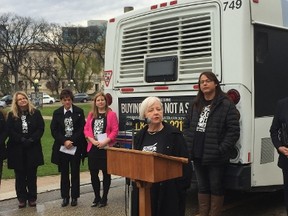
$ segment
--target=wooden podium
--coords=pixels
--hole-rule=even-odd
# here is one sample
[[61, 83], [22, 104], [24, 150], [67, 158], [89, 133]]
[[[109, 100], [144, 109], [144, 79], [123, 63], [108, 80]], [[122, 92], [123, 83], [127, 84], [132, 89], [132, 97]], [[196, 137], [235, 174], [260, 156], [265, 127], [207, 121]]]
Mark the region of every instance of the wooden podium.
[[151, 216], [151, 210], [150, 189], [153, 183], [175, 178], [182, 176], [182, 163], [188, 163], [188, 158], [176, 157], [171, 156], [150, 152], [145, 152], [137, 150], [109, 147], [111, 148], [107, 148], [107, 169], [109, 174], [112, 174], [126, 177], [135, 180], [136, 184], [139, 189], [139, 216]]

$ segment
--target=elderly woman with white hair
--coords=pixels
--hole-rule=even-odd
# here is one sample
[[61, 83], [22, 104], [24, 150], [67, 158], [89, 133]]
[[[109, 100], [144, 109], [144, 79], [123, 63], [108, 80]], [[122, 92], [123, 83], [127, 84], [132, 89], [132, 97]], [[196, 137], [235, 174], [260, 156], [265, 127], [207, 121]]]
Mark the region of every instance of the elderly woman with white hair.
[[[134, 146], [136, 150], [146, 151], [159, 153], [171, 156], [182, 157], [188, 158], [189, 156], [184, 137], [178, 129], [163, 121], [163, 105], [161, 101], [158, 97], [147, 97], [141, 104], [139, 114], [141, 119], [147, 119], [148, 124], [135, 135]], [[183, 177], [152, 184], [151, 190], [151, 215], [154, 216], [170, 215], [177, 216], [185, 216], [185, 207], [186, 191], [190, 186], [192, 171], [192, 167], [190, 163], [183, 166]], [[132, 215], [135, 216], [139, 215], [139, 205], [138, 207], [139, 192], [136, 186], [134, 184], [132, 195]]]

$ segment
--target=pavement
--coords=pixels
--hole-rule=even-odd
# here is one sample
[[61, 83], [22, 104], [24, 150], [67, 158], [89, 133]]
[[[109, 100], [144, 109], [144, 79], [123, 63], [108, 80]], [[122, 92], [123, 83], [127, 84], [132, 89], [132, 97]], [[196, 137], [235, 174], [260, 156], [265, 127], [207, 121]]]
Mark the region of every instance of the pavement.
[[[90, 176], [89, 172], [81, 172], [80, 186], [80, 196], [77, 207], [69, 206], [62, 208], [61, 205], [62, 201], [59, 190], [60, 186], [60, 175], [42, 177], [38, 177], [37, 182], [38, 190], [37, 203], [37, 207], [28, 207], [19, 209], [14, 187], [15, 179], [7, 180], [3, 180], [0, 190], [1, 199], [0, 200], [0, 216], [55, 216], [71, 216], [75, 215], [80, 216], [92, 216], [96, 215], [107, 216], [111, 215], [118, 216], [127, 216], [127, 200], [125, 183], [125, 179], [122, 177], [112, 175], [111, 187], [109, 192], [108, 205], [104, 208], [92, 208], [90, 207], [94, 198], [94, 193], [90, 181]], [[99, 174], [101, 181], [103, 175]]]
[[[53, 175], [55, 176], [50, 176], [38, 177], [37, 180], [37, 192], [40, 193], [48, 192], [54, 190], [58, 190], [60, 187], [60, 175]], [[1, 181], [0, 194], [0, 201], [16, 198], [15, 183], [15, 179], [5, 179]], [[81, 185], [90, 183], [90, 173], [88, 172], [82, 172], [81, 171], [80, 176]]]
[[[60, 188], [60, 175], [55, 175], [53, 176], [48, 176], [38, 177], [37, 180], [37, 190], [38, 194], [61, 189]], [[16, 198], [15, 185], [15, 179], [5, 179], [1, 181], [0, 192], [0, 201]], [[88, 172], [81, 172], [80, 175], [80, 185], [82, 186], [87, 185], [91, 183], [89, 170]], [[117, 178], [121, 178], [118, 176], [112, 175], [112, 180]], [[101, 174], [99, 174], [101, 180], [102, 177]]]

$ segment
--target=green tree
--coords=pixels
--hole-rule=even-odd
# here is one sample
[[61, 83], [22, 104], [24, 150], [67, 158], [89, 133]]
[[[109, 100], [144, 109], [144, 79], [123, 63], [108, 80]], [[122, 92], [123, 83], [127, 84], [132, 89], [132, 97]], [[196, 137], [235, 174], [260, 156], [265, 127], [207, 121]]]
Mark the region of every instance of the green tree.
[[76, 65], [76, 69], [75, 78], [77, 78], [76, 89], [77, 87], [78, 92], [86, 92], [91, 89], [94, 85], [95, 81], [95, 77], [101, 73], [102, 67], [101, 60], [94, 55], [90, 52], [86, 53], [80, 57], [78, 64]]

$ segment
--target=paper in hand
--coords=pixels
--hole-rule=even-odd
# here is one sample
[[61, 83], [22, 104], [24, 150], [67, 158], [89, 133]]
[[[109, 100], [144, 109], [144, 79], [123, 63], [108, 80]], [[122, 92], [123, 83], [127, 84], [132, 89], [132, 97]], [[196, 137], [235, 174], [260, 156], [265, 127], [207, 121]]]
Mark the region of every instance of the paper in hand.
[[60, 152], [67, 153], [65, 154], [75, 155], [76, 149], [77, 151], [77, 146], [72, 146], [72, 147], [68, 149], [63, 145], [61, 145], [60, 150]]

